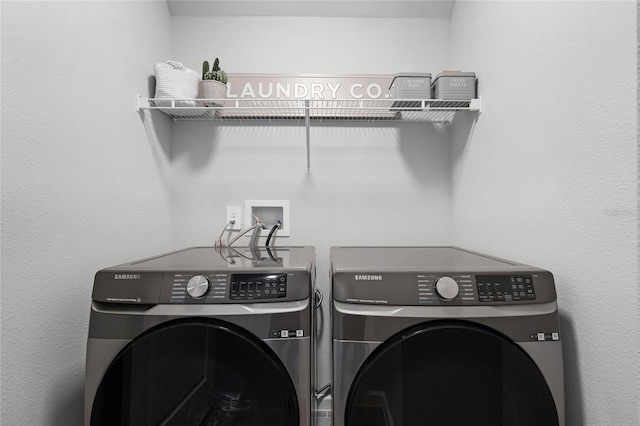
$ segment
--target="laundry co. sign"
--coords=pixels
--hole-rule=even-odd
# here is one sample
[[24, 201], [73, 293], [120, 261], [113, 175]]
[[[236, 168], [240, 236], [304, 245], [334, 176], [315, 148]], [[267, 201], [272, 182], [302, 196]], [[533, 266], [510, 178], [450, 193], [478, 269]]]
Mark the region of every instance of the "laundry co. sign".
[[300, 99], [323, 100], [350, 99], [382, 99], [389, 98], [389, 87], [393, 79], [392, 75], [291, 75], [269, 74], [229, 74], [227, 86], [227, 98], [250, 99]]

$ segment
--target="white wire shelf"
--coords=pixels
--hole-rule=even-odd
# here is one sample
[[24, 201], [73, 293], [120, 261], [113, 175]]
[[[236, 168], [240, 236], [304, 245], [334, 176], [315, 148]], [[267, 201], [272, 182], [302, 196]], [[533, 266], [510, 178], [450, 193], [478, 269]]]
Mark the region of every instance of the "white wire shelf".
[[158, 110], [168, 115], [175, 120], [309, 120], [314, 121], [335, 120], [387, 121], [391, 120], [439, 123], [450, 123], [457, 111], [481, 111], [481, 99], [464, 100], [414, 99], [400, 100], [396, 99], [328, 100], [306, 99], [196, 99], [156, 99], [137, 96], [137, 110]]
[[451, 123], [457, 111], [470, 111], [481, 112], [481, 99], [459, 100], [424, 99], [425, 100], [409, 99], [402, 100], [394, 99], [328, 100], [306, 99], [242, 99], [238, 98], [214, 99], [158, 99], [141, 97], [137, 95], [136, 111], [158, 110], [176, 120], [215, 120], [219, 121], [232, 120], [303, 120], [306, 130], [307, 173], [310, 173], [311, 162], [310, 147], [310, 123], [326, 120], [347, 120], [372, 122], [379, 121], [405, 121], [435, 123]]

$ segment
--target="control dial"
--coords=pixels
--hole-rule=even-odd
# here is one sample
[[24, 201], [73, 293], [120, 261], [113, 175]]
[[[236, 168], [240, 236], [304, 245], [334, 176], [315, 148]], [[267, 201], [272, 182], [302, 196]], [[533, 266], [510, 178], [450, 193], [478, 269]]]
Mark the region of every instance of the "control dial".
[[199, 299], [205, 296], [209, 290], [209, 286], [210, 284], [208, 278], [202, 275], [195, 275], [188, 281], [187, 286], [187, 292], [191, 297], [195, 299]]
[[435, 286], [436, 292], [440, 298], [446, 301], [450, 301], [454, 299], [458, 295], [459, 291], [459, 287], [457, 282], [453, 278], [446, 276], [444, 276], [437, 279]]

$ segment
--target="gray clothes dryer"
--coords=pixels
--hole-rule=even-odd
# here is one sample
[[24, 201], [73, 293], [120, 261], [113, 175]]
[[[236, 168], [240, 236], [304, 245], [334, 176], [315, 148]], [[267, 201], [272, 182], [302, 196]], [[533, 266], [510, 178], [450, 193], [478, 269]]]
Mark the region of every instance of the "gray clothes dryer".
[[196, 247], [101, 270], [96, 274], [92, 298], [87, 351], [85, 393], [85, 425], [180, 425], [224, 426], [237, 425], [284, 426], [307, 426], [312, 424], [313, 357], [312, 318], [315, 270], [315, 249], [311, 247], [214, 249], [209, 247]]
[[332, 283], [333, 369], [333, 426], [414, 426], [430, 424], [441, 426], [564, 426], [564, 387], [561, 339], [553, 275], [549, 271], [452, 247], [331, 247], [330, 258]]

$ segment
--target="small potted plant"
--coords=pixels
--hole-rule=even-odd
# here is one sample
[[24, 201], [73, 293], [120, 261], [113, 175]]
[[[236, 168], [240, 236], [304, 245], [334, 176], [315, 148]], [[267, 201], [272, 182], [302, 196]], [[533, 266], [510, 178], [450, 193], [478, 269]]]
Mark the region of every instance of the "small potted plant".
[[[226, 98], [227, 88], [226, 84], [228, 80], [226, 72], [221, 69], [219, 65], [219, 59], [216, 58], [211, 69], [209, 62], [205, 60], [203, 63], [202, 74], [202, 80], [199, 84], [198, 89], [198, 98], [207, 100], [216, 99], [222, 99]], [[216, 106], [221, 106], [221, 104], [211, 101], [205, 101], [201, 104], [211, 107]]]

